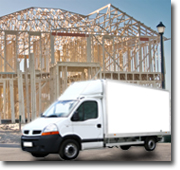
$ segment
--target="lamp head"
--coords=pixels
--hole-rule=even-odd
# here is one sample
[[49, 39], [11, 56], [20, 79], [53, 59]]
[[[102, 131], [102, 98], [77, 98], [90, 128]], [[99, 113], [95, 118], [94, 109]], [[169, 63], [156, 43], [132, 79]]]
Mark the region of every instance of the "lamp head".
[[161, 21], [156, 27], [157, 27], [159, 34], [163, 34], [165, 30], [165, 27]]

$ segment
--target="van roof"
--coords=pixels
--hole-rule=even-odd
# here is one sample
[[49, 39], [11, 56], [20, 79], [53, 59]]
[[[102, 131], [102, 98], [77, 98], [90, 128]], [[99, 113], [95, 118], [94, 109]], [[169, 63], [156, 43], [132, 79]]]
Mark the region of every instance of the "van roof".
[[65, 91], [58, 99], [59, 100], [66, 100], [70, 99], [75, 100], [83, 96], [88, 96], [93, 95], [102, 94], [103, 90], [102, 80], [87, 80], [89, 81], [85, 81], [75, 82], [68, 87]]

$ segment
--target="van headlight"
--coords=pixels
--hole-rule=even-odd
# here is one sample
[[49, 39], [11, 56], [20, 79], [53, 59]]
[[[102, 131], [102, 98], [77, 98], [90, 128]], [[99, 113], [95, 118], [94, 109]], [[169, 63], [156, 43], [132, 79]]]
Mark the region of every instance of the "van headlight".
[[48, 135], [52, 135], [59, 134], [59, 132], [57, 126], [54, 124], [50, 124], [44, 128], [42, 134], [41, 135], [43, 136]]

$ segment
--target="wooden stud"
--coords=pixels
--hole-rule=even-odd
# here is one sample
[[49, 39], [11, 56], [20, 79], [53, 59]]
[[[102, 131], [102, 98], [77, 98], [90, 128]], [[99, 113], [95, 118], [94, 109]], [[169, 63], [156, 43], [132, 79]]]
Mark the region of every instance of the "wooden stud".
[[52, 73], [53, 69], [51, 66], [50, 71], [50, 76], [51, 78], [49, 83], [50, 85], [50, 101], [52, 104], [53, 100], [53, 71]]
[[112, 48], [113, 56], [114, 62], [113, 60], [114, 66], [112, 67], [114, 67], [113, 71], [116, 71], [116, 65], [115, 60], [116, 62], [115, 55], [115, 47], [114, 42], [114, 38], [113, 36], [113, 41]]
[[6, 30], [4, 33], [4, 72], [6, 72], [7, 68], [6, 62], [7, 63], [6, 57], [6, 53], [7, 49], [6, 50], [7, 45], [6, 36]]
[[152, 60], [151, 47], [151, 41], [149, 39], [148, 53], [149, 51], [149, 71], [152, 72], [153, 72]]
[[50, 40], [51, 54], [51, 64], [53, 65], [55, 63], [54, 54], [54, 36], [52, 35], [50, 35]]
[[39, 98], [38, 103], [39, 101], [39, 107], [38, 116], [42, 113], [41, 106], [41, 80], [38, 85], [39, 85]]
[[104, 41], [104, 37], [103, 35], [102, 42], [103, 54], [103, 71], [105, 71], [105, 52]]
[[90, 36], [86, 38], [87, 40], [87, 62], [91, 62], [91, 36]]
[[19, 49], [18, 44], [18, 35], [16, 34], [15, 47], [15, 70], [17, 70], [18, 60], [18, 47]]
[[29, 100], [29, 81], [28, 77], [27, 62], [27, 58], [25, 55], [24, 62], [24, 67], [25, 81], [26, 96], [26, 106], [27, 118], [27, 122], [30, 122], [30, 115]]
[[59, 83], [60, 79], [59, 71], [59, 67], [57, 64], [56, 69], [56, 78], [55, 76], [56, 80], [56, 82], [57, 88], [56, 86], [57, 90], [56, 95], [56, 100], [60, 95], [60, 81]]
[[19, 109], [19, 116], [22, 116], [22, 95], [21, 90], [22, 92], [21, 79], [20, 81], [21, 77], [19, 66], [19, 63], [17, 66], [17, 70], [18, 84], [18, 95]]
[[34, 54], [32, 53], [30, 53], [30, 62], [29, 60], [30, 64], [30, 69], [31, 67], [30, 71], [30, 75], [31, 87], [31, 115], [33, 121], [36, 117], [36, 80], [35, 73], [34, 58]]
[[42, 63], [43, 65], [42, 58], [42, 42], [41, 33], [39, 37], [40, 37], [40, 41], [39, 39], [40, 43], [40, 71], [42, 72], [43, 67]]
[[7, 118], [5, 117], [6, 111], [6, 81], [4, 81], [3, 84], [3, 119]]
[[65, 66], [64, 69], [64, 91], [67, 87], [67, 66]]
[[57, 98], [56, 99], [57, 94], [57, 82], [56, 71], [56, 67], [58, 66], [54, 66], [53, 69], [53, 103]]
[[10, 80], [10, 95], [11, 109], [11, 122], [14, 123], [15, 123], [15, 118], [14, 105], [14, 87], [13, 80]]

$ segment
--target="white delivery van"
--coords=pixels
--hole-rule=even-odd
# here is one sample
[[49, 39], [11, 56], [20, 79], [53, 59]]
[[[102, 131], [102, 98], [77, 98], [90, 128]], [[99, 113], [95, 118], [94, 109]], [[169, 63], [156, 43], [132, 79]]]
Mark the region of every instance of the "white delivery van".
[[155, 89], [121, 82], [114, 80], [92, 80], [88, 81], [76, 82], [69, 86], [65, 92], [37, 119], [24, 126], [22, 133], [21, 142], [22, 150], [29, 152], [34, 156], [37, 157], [45, 156], [51, 153], [57, 153], [64, 159], [68, 160], [76, 158], [81, 150], [94, 149], [117, 146], [124, 150], [128, 149], [132, 146], [144, 146], [147, 151], [154, 151], [157, 142], [162, 140], [163, 136], [172, 134], [171, 133], [170, 106], [169, 93], [168, 91]]

